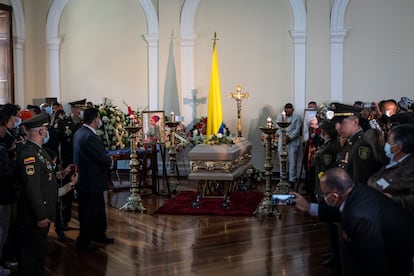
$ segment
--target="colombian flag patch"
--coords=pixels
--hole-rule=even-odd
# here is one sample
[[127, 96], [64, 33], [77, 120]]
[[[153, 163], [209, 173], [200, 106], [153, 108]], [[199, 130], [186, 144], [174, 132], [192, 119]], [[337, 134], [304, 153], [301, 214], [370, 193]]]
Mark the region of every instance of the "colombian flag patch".
[[33, 156], [31, 157], [29, 157], [24, 159], [24, 163], [25, 165], [30, 164], [35, 162], [35, 157]]

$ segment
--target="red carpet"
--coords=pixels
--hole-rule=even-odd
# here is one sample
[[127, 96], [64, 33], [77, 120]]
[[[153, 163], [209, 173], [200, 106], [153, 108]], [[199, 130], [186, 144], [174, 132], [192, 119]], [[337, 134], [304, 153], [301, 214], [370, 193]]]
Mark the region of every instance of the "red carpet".
[[205, 198], [200, 200], [199, 208], [193, 208], [192, 203], [196, 198], [198, 192], [190, 191], [183, 191], [173, 198], [169, 200], [154, 213], [155, 214], [184, 215], [205, 215], [228, 216], [251, 216], [256, 209], [263, 196], [263, 193], [255, 192], [247, 192], [246, 195], [242, 192], [232, 192], [230, 195], [230, 203], [227, 209], [222, 207], [223, 199], [221, 198]]

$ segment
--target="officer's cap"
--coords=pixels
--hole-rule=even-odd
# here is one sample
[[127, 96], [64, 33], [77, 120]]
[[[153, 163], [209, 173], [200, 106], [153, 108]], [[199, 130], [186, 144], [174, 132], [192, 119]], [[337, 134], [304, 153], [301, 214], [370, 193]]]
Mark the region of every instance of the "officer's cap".
[[332, 112], [328, 119], [331, 119], [336, 122], [342, 121], [344, 119], [348, 117], [354, 116], [358, 116], [358, 115], [362, 110], [362, 108], [351, 105], [348, 105], [340, 103], [331, 103], [330, 105], [330, 109], [333, 113]]
[[22, 125], [27, 129], [31, 129], [43, 126], [48, 126], [49, 122], [49, 115], [46, 113], [42, 113], [37, 115], [36, 115], [31, 118], [26, 120], [22, 122]]
[[69, 102], [69, 105], [71, 105], [71, 107], [86, 108], [86, 99], [83, 99], [81, 100]]

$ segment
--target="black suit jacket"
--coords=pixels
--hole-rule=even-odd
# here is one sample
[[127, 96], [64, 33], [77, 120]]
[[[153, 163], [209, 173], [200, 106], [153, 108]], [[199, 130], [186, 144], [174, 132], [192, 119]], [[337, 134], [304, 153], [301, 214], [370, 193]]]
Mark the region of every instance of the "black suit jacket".
[[78, 167], [78, 171], [79, 175], [77, 187], [76, 187], [79, 192], [102, 192], [108, 189], [108, 171], [113, 160], [106, 154], [104, 146], [99, 137], [90, 129], [84, 125], [75, 133], [73, 142], [74, 152], [74, 162]]
[[352, 256], [356, 259], [356, 267], [360, 268], [362, 275], [394, 275], [398, 272], [411, 270], [411, 260], [414, 253], [414, 220], [408, 211], [395, 204], [393, 201], [378, 191], [364, 185], [356, 185], [347, 198], [342, 213], [342, 222], [345, 233], [350, 240], [349, 244]]

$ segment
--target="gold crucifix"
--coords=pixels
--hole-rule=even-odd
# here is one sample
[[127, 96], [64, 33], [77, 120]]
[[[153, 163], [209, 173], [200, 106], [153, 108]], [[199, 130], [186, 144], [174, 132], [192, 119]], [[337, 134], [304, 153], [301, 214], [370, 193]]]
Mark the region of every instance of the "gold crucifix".
[[241, 102], [243, 99], [247, 99], [249, 98], [249, 94], [248, 92], [242, 93], [241, 90], [241, 86], [239, 85], [237, 86], [236, 87], [236, 93], [229, 92], [231, 93], [228, 94], [228, 98], [236, 100], [237, 104], [237, 108], [238, 124], [238, 137], [242, 137], [242, 133], [241, 114]]

